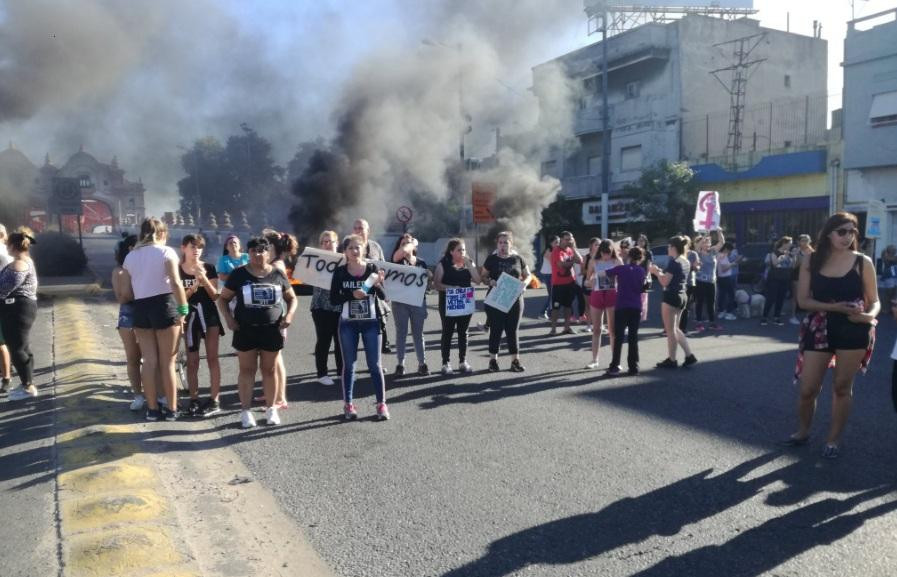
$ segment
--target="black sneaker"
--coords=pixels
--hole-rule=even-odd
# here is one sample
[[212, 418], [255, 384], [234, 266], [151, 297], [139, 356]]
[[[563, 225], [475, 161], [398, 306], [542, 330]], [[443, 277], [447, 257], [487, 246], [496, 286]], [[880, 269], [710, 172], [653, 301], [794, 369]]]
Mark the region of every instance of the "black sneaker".
[[698, 361], [695, 356], [693, 354], [686, 356], [684, 361], [683, 364], [684, 367], [688, 367], [693, 365], [697, 363]]
[[160, 410], [147, 409], [145, 416], [145, 420], [153, 422], [162, 420], [163, 418]]
[[162, 419], [168, 421], [176, 421], [180, 416], [179, 411], [174, 411], [166, 407], [166, 408], [161, 409]]
[[767, 326], [768, 324], [768, 319], [764, 317], [760, 319], [760, 326]]
[[417, 373], [422, 376], [428, 376], [430, 373], [429, 369], [426, 363], [421, 363], [419, 365]]
[[217, 414], [221, 412], [220, 402], [216, 399], [208, 399], [203, 405], [200, 413], [202, 417], [210, 417]]
[[195, 399], [190, 399], [190, 401], [186, 413], [189, 417], [196, 417], [200, 416], [201, 410], [201, 404], [199, 398]]
[[633, 376], [639, 375], [639, 369], [636, 365], [636, 367], [630, 367], [627, 372], [628, 375]]
[[657, 368], [669, 369], [673, 369], [678, 367], [678, 362], [669, 358], [656, 364]]
[[522, 365], [518, 359], [514, 359], [511, 364], [510, 369], [511, 372], [524, 372], [526, 367], [522, 366]]
[[492, 372], [496, 372], [500, 370], [500, 368], [496, 359], [490, 359], [488, 369]]
[[620, 367], [616, 365], [611, 365], [607, 370], [605, 374], [607, 376], [615, 376], [620, 375], [621, 371]]
[[774, 322], [775, 325], [780, 326], [784, 326], [784, 322], [782, 321], [781, 317], [776, 317], [773, 322]]
[[381, 353], [384, 354], [391, 354], [393, 351], [392, 347], [388, 342], [384, 341], [382, 344], [381, 349]]
[[405, 373], [405, 369], [404, 365], [397, 365], [394, 372], [394, 376], [399, 377], [403, 376]]

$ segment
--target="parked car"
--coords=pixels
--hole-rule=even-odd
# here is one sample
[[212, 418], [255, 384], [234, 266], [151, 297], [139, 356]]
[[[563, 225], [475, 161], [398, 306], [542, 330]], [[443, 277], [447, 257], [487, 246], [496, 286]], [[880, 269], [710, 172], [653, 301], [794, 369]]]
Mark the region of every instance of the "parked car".
[[765, 267], [765, 259], [771, 249], [771, 244], [767, 242], [756, 242], [754, 243], [746, 243], [738, 247], [738, 251], [744, 258], [739, 262], [738, 284], [745, 284], [753, 287], [759, 282]]

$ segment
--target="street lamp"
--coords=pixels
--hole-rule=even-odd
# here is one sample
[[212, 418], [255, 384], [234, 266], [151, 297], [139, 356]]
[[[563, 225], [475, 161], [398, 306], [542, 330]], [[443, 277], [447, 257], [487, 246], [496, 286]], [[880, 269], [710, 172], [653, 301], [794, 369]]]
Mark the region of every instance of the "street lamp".
[[177, 145], [177, 148], [191, 154], [194, 161], [194, 168], [195, 198], [194, 207], [196, 214], [196, 223], [199, 228], [202, 228], [202, 221], [201, 202], [199, 176], [199, 161], [198, 154], [195, 148], [191, 150], [182, 145]]

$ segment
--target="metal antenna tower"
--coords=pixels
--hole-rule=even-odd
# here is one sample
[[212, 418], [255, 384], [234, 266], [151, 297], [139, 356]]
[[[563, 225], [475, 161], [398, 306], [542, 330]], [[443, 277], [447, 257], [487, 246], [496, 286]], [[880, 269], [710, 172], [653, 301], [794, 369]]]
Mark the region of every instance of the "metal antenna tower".
[[[749, 60], [750, 55], [767, 36], [764, 32], [716, 44], [714, 46], [721, 49], [726, 46], [732, 45], [732, 54], [733, 64], [710, 72], [720, 83], [730, 95], [730, 104], [729, 127], [726, 149], [730, 167], [734, 171], [737, 167], [737, 156], [740, 152], [742, 147], [742, 129], [743, 125], [747, 83], [750, 77], [756, 69], [757, 65], [767, 59], [761, 58]], [[730, 82], [726, 83], [720, 76], [725, 72], [731, 72]]]

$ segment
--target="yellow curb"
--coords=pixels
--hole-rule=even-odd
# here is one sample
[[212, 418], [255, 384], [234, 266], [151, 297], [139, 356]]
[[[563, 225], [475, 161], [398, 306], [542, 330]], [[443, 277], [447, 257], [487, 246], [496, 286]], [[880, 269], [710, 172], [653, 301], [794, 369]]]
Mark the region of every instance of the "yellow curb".
[[63, 411], [59, 413], [59, 417], [57, 421], [61, 429], [68, 429], [100, 425], [114, 421], [122, 420], [125, 407], [117, 410], [111, 408], [107, 409], [86, 410], [79, 412], [73, 412], [78, 410]]
[[131, 463], [114, 463], [80, 468], [73, 471], [61, 473], [58, 478], [59, 486], [62, 491], [86, 494], [95, 494], [118, 490], [150, 488], [158, 485], [159, 479], [151, 468]]
[[67, 577], [101, 577], [118, 576], [141, 569], [149, 570], [164, 565], [178, 564], [186, 561], [176, 552], [174, 543], [166, 531], [157, 527], [147, 527], [119, 530], [114, 530], [79, 536], [70, 537], [70, 548], [65, 565]]
[[167, 513], [167, 508], [160, 496], [153, 491], [145, 490], [122, 494], [113, 494], [79, 499], [60, 503], [63, 535], [116, 524], [131, 524], [157, 520]]
[[57, 443], [71, 443], [75, 441], [79, 441], [88, 440], [93, 441], [98, 440], [107, 435], [117, 435], [134, 433], [138, 432], [136, 425], [108, 425], [101, 424], [97, 425], [91, 425], [63, 433], [57, 436]]
[[138, 444], [130, 442], [119, 442], [113, 443], [103, 442], [99, 444], [81, 447], [77, 446], [69, 447], [59, 447], [59, 461], [63, 469], [67, 469], [110, 462], [122, 459], [140, 453], [141, 449]]

